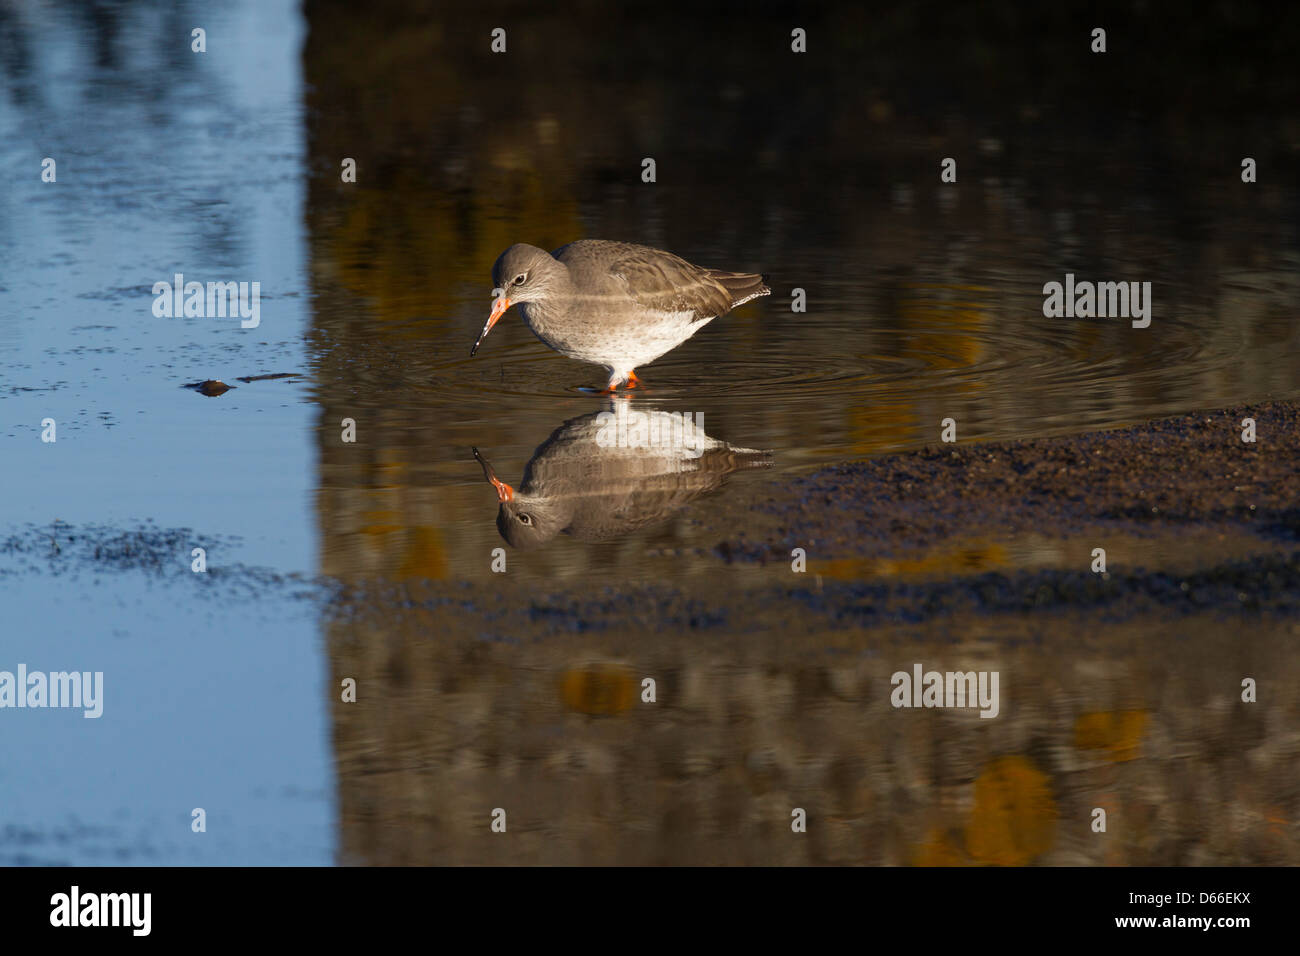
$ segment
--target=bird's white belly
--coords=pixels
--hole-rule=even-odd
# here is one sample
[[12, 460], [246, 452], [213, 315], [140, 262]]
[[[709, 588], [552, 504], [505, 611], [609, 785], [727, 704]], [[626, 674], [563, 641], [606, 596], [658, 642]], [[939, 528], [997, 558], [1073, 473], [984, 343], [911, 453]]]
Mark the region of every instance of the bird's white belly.
[[578, 324], [554, 323], [534, 314], [525, 314], [525, 321], [537, 337], [550, 347], [568, 357], [608, 367], [615, 370], [627, 371], [649, 363], [679, 345], [712, 319], [692, 322], [693, 313], [646, 310], [633, 321], [612, 322], [606, 323], [598, 319]]

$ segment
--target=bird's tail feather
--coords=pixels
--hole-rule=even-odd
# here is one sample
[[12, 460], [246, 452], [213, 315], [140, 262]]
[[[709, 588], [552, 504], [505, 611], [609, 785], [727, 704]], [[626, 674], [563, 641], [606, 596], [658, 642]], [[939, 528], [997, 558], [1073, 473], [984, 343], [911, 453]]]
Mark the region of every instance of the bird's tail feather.
[[739, 273], [716, 270], [708, 270], [709, 276], [723, 286], [731, 297], [731, 308], [735, 308], [744, 303], [758, 297], [770, 294], [771, 290], [766, 284], [768, 278], [766, 274]]

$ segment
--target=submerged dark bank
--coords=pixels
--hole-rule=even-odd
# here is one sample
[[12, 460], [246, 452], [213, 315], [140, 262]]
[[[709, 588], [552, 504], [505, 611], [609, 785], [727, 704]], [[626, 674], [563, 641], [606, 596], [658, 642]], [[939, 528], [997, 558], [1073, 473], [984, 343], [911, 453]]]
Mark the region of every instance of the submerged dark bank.
[[[729, 533], [720, 528], [716, 552], [726, 560], [784, 560], [795, 546], [824, 557], [907, 555], [962, 538], [1027, 534], [1061, 537], [1095, 534], [1143, 536], [1180, 535], [1253, 536], [1264, 546], [1297, 541], [1300, 523], [1296, 497], [1300, 460], [1300, 406], [1293, 402], [1273, 402], [1166, 418], [1114, 430], [1019, 441], [966, 444], [938, 444], [918, 451], [824, 468], [809, 475], [776, 480], [737, 499], [733, 505], [752, 515], [744, 531]], [[1254, 419], [1255, 443], [1242, 441], [1244, 419]], [[1218, 560], [1211, 548], [1204, 556], [1208, 563]]]

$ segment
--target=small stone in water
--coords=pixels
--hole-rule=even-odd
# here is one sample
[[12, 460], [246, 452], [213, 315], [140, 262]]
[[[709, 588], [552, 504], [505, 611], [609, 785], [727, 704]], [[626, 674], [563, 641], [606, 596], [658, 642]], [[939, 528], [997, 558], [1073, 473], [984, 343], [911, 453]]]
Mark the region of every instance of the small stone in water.
[[189, 388], [197, 391], [206, 396], [218, 396], [234, 387], [232, 387], [219, 380], [204, 380], [206, 381], [185, 384], [181, 387]]

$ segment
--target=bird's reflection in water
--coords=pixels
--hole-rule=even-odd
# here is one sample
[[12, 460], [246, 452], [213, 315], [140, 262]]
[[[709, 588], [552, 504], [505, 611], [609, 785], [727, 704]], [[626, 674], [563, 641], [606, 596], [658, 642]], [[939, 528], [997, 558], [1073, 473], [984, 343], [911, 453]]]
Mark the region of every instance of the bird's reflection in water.
[[497, 526], [504, 540], [520, 549], [538, 547], [563, 532], [585, 542], [610, 540], [665, 519], [694, 500], [720, 487], [730, 472], [772, 464], [771, 453], [733, 446], [706, 436], [700, 419], [690, 414], [633, 409], [626, 400], [616, 400], [609, 409], [565, 421], [533, 454], [517, 490], [500, 479], [476, 447], [473, 451], [488, 481], [496, 488], [499, 504]]

